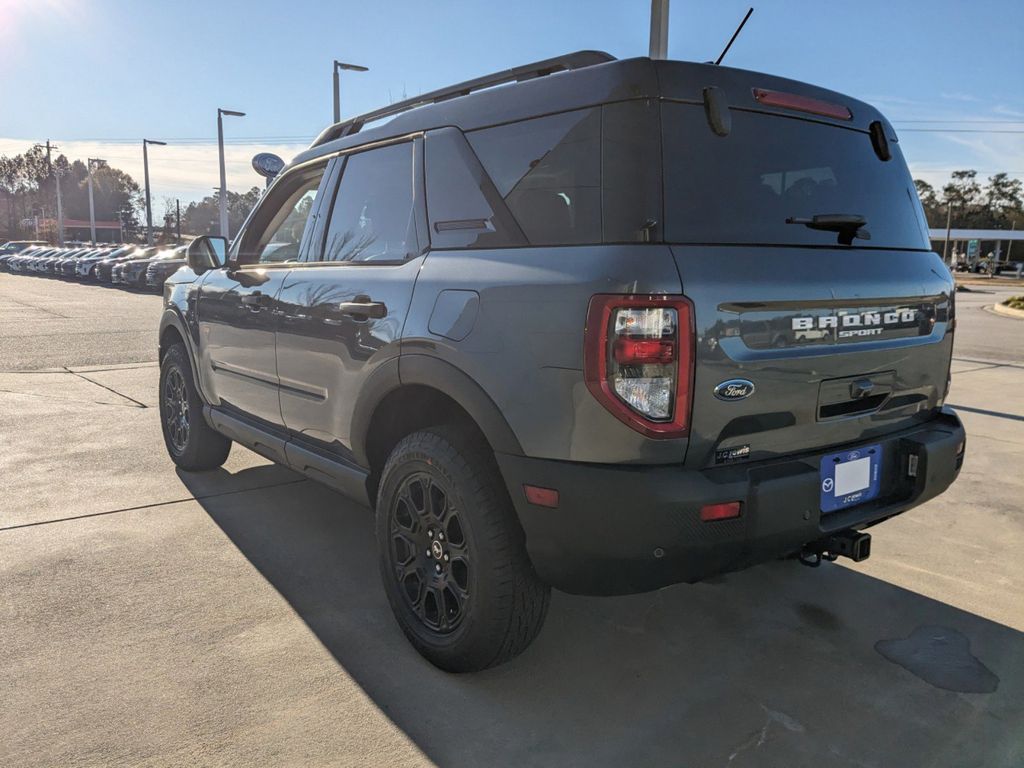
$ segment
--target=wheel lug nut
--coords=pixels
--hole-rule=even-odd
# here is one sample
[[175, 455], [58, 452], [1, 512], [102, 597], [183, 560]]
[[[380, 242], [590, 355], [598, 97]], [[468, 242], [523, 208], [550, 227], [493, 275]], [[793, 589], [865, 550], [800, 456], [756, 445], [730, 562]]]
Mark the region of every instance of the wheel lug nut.
[[438, 534], [438, 539], [442, 541], [445, 539], [443, 531], [439, 531]]
[[439, 564], [435, 564], [435, 571], [438, 573], [442, 572], [441, 571], [441, 565]]
[[444, 554], [443, 559], [446, 562], [450, 561], [448, 560], [450, 559], [448, 554]]
[[433, 537], [433, 531], [430, 529], [428, 529], [427, 533], [428, 537]]
[[433, 556], [432, 555], [432, 552], [430, 548], [429, 547], [426, 551], [426, 555], [429, 557]]

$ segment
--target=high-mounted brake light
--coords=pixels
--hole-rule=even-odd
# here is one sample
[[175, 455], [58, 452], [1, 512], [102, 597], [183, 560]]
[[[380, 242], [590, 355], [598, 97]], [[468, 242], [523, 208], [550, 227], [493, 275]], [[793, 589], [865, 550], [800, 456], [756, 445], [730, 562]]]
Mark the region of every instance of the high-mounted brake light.
[[694, 347], [693, 310], [688, 298], [674, 296], [598, 295], [591, 298], [585, 336], [585, 379], [589, 390], [600, 403], [621, 421], [649, 437], [670, 438], [685, 436], [689, 430]]
[[767, 106], [772, 106], [824, 116], [842, 120], [852, 120], [852, 114], [849, 108], [843, 105], [790, 93], [774, 91], [758, 88], [754, 88], [753, 93], [755, 100]]

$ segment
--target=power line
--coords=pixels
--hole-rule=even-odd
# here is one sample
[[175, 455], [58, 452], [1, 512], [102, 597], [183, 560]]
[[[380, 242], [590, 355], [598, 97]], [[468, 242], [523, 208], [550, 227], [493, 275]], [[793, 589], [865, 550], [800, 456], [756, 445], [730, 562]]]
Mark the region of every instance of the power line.
[[905, 119], [901, 120], [892, 120], [893, 123], [920, 123], [943, 124], [1024, 124], [1024, 120], [979, 119]]
[[900, 133], [917, 132], [944, 133], [971, 133], [994, 134], [1024, 134], [1024, 129], [962, 129], [952, 128], [948, 129], [942, 128], [902, 128]]

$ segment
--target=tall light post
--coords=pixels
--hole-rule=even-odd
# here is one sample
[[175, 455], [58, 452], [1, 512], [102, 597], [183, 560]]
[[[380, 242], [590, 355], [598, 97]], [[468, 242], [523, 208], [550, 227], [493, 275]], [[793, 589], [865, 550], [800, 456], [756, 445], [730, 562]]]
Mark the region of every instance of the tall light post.
[[343, 70], [361, 72], [367, 72], [368, 68], [360, 65], [350, 64], [334, 60], [333, 65], [333, 95], [334, 123], [340, 122], [340, 71]]
[[147, 246], [153, 246], [152, 225], [151, 198], [150, 183], [148, 165], [148, 152], [147, 148], [149, 144], [166, 146], [166, 142], [155, 140], [143, 139], [144, 170], [145, 190], [147, 230]]
[[218, 138], [219, 154], [220, 186], [219, 193], [220, 235], [226, 239], [230, 240], [228, 220], [225, 160], [224, 150], [223, 123], [223, 115], [245, 117], [244, 112], [230, 110], [218, 108]]
[[943, 248], [943, 261], [948, 264], [950, 264], [948, 257], [948, 253], [951, 228], [951, 218], [952, 202], [950, 199], [947, 203], [947, 216], [946, 235]]
[[649, 58], [662, 60], [667, 58], [668, 34], [669, 0], [651, 0]]
[[106, 161], [98, 158], [87, 158], [88, 184], [89, 209], [90, 213], [90, 237], [92, 246], [96, 244], [96, 230], [93, 185], [93, 163], [101, 163]]

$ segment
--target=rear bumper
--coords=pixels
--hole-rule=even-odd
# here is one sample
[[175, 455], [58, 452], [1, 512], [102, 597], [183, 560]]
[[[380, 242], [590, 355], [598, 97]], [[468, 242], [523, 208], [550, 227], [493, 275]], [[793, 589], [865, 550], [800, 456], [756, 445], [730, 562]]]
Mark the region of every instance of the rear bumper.
[[[956, 479], [963, 461], [964, 428], [954, 411], [946, 407], [929, 422], [878, 440], [884, 447], [880, 495], [875, 500], [829, 514], [820, 513], [820, 457], [844, 446], [774, 460], [698, 471], [678, 467], [584, 464], [497, 454], [498, 462], [526, 534], [526, 545], [539, 576], [554, 587], [577, 594], [625, 594], [645, 591], [676, 583], [694, 581], [799, 552], [803, 546], [836, 531], [865, 528], [938, 496]], [[700, 521], [701, 506], [738, 500], [743, 504], [740, 518], [710, 522]], [[530, 505], [524, 496], [524, 483], [559, 490], [558, 509]], [[908, 476], [909, 456], [917, 456], [916, 476]]]

